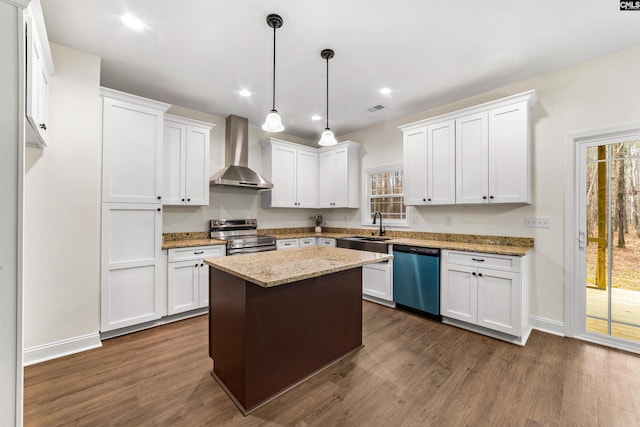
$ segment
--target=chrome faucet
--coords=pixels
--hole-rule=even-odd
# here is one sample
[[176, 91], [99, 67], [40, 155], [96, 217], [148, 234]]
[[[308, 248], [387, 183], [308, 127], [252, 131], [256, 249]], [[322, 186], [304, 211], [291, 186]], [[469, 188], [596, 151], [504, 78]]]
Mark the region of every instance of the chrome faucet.
[[385, 232], [385, 231], [382, 225], [382, 215], [380, 211], [376, 211], [374, 214], [373, 218], [373, 222], [374, 226], [376, 223], [376, 216], [380, 216], [379, 232], [379, 236], [384, 236]]

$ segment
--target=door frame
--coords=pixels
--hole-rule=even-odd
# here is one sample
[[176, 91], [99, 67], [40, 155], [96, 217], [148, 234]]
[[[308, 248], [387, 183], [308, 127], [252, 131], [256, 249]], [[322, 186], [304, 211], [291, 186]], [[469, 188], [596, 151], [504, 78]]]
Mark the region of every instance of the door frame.
[[[569, 133], [565, 137], [565, 187], [564, 250], [565, 255], [564, 282], [564, 314], [565, 336], [579, 338], [584, 340], [603, 344], [601, 340], [597, 341], [587, 334], [578, 326], [584, 319], [577, 319], [577, 315], [584, 311], [579, 306], [581, 300], [577, 298], [578, 286], [574, 281], [580, 276], [578, 231], [579, 215], [580, 211], [578, 205], [580, 198], [579, 191], [579, 179], [578, 175], [580, 160], [580, 145], [593, 143], [597, 141], [606, 142], [620, 139], [629, 140], [640, 139], [640, 122], [609, 127]], [[617, 348], [637, 352], [636, 348], [627, 347], [617, 340], [606, 344]]]

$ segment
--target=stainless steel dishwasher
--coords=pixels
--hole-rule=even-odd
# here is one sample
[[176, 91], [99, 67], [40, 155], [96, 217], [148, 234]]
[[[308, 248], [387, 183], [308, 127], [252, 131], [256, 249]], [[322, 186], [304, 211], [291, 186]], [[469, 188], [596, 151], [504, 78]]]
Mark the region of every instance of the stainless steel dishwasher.
[[393, 245], [393, 298], [396, 304], [412, 308], [434, 315], [440, 315], [440, 289], [439, 272], [440, 249], [400, 245]]

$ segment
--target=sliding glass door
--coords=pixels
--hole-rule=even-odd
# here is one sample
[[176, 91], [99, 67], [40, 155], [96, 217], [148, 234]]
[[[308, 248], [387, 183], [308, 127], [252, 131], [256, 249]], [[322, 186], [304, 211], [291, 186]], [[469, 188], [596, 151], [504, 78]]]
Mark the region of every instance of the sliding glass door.
[[587, 338], [600, 343], [640, 351], [640, 141], [601, 140], [581, 144], [579, 148], [579, 165], [577, 169], [579, 186], [578, 209], [579, 226], [578, 230], [579, 252], [578, 296], [582, 309], [578, 313], [582, 327], [578, 331]]

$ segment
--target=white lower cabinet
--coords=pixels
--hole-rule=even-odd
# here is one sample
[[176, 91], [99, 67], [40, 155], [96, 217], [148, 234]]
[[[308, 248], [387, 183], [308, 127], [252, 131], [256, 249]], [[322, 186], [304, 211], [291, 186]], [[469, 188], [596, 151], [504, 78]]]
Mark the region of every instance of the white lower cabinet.
[[364, 299], [370, 299], [375, 302], [383, 303], [386, 305], [393, 305], [393, 294], [391, 261], [385, 261], [379, 263], [363, 265], [362, 270], [362, 291]]
[[278, 250], [298, 248], [299, 246], [299, 241], [296, 237], [295, 239], [280, 239], [276, 241], [276, 246]]
[[441, 312], [444, 323], [449, 323], [522, 345], [526, 342], [531, 330], [529, 323], [529, 271], [530, 258], [528, 254], [523, 257], [443, 250], [441, 265]]
[[332, 238], [317, 237], [317, 246], [334, 247], [336, 247], [336, 239]]
[[169, 315], [175, 314], [208, 306], [209, 302], [209, 270], [208, 265], [204, 263], [204, 259], [225, 256], [226, 248], [223, 244], [214, 246], [207, 246], [172, 249], [168, 250], [167, 291], [167, 311]]
[[157, 206], [149, 204], [113, 203], [104, 203], [102, 213], [102, 251], [101, 296], [101, 333], [158, 319], [166, 314], [165, 293], [163, 286], [163, 274], [161, 270], [161, 211]]
[[304, 238], [300, 238], [299, 241], [299, 247], [311, 247], [316, 246], [317, 242], [316, 241], [316, 237], [306, 237]]

